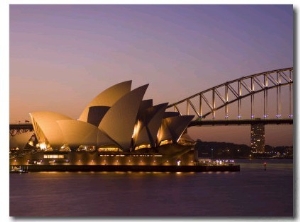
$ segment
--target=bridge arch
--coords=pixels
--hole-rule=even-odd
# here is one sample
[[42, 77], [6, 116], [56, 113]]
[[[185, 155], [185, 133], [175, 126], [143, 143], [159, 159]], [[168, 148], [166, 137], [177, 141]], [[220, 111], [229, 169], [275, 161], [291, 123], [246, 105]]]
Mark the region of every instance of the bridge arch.
[[[215, 114], [217, 110], [224, 108], [225, 112], [225, 119], [228, 119], [229, 115], [229, 105], [237, 102], [237, 118], [241, 119], [241, 101], [246, 98], [250, 98], [250, 119], [255, 119], [254, 110], [254, 100], [256, 94], [263, 93], [263, 118], [268, 118], [268, 102], [269, 104], [268, 94], [269, 90], [276, 89], [276, 118], [281, 118], [281, 90], [283, 86], [288, 86], [289, 106], [289, 118], [293, 118], [292, 108], [293, 92], [293, 67], [288, 68], [284, 68], [258, 73], [243, 77], [212, 87], [172, 104], [168, 105], [168, 109], [172, 108], [176, 111], [180, 113], [180, 115], [194, 115], [197, 120], [205, 119], [207, 116], [212, 115], [212, 119], [215, 119]], [[208, 111], [204, 111], [205, 105]], [[183, 107], [185, 106], [185, 112]]]

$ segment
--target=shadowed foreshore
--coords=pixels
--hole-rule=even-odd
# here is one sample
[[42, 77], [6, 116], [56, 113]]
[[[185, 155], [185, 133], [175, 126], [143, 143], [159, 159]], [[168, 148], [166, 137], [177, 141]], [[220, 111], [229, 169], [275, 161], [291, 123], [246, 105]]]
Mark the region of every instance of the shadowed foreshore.
[[240, 165], [233, 165], [211, 166], [207, 165], [187, 166], [157, 166], [125, 165], [29, 165], [25, 165], [20, 167], [29, 172], [56, 172], [91, 172], [89, 171], [104, 172], [106, 171], [111, 172], [169, 172], [223, 172], [227, 171], [232, 172], [240, 171]]

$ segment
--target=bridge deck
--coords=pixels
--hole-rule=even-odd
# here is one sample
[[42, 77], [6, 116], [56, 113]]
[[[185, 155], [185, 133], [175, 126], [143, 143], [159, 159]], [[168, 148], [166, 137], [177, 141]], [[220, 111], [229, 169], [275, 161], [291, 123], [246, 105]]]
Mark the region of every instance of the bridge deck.
[[[191, 121], [191, 122], [188, 127], [197, 126], [212, 125], [210, 126], [219, 125], [242, 125], [261, 124], [266, 124], [264, 125], [271, 124], [293, 124], [293, 119], [244, 119], [246, 120], [239, 119], [241, 120], [197, 120]], [[33, 125], [30, 123], [24, 123], [22, 124], [10, 124], [9, 127], [10, 130], [18, 130], [22, 129], [33, 130]]]
[[195, 126], [210, 125], [242, 125], [261, 124], [266, 124], [264, 125], [271, 124], [293, 124], [293, 119], [247, 119], [243, 120], [242, 119], [238, 120], [196, 120], [192, 121], [189, 125], [189, 127]]

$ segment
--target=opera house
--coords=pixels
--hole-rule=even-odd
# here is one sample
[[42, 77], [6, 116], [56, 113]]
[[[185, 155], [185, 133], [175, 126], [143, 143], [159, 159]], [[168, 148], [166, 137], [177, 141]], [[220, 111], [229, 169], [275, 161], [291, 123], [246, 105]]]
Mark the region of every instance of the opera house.
[[[33, 127], [33, 131], [20, 134], [11, 137], [10, 144], [11, 155], [10, 160], [10, 165], [180, 165], [194, 165], [197, 160], [197, 156], [194, 150], [194, 142], [187, 134], [187, 128], [194, 116], [188, 115], [181, 115], [177, 112], [170, 112], [166, 111], [168, 103], [154, 105], [152, 100], [142, 100], [149, 84], [144, 85], [132, 90], [131, 87], [132, 81], [125, 81], [110, 87], [102, 92], [89, 102], [83, 110], [78, 119], [73, 119], [63, 114], [47, 111], [29, 113]], [[14, 150], [23, 150], [22, 155], [16, 155]]]

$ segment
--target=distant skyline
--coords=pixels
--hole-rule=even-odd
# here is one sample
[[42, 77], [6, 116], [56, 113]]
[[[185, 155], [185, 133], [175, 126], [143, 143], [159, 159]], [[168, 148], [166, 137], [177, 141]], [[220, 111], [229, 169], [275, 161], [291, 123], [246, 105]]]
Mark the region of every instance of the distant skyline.
[[[293, 67], [294, 5], [94, 5], [10, 5], [9, 34], [9, 70], [9, 123], [28, 120], [30, 112], [47, 110], [61, 113], [77, 119], [86, 103], [108, 87], [122, 81], [132, 80], [132, 88], [150, 83], [145, 98], [154, 98], [154, 104], [167, 102], [172, 103], [219, 84], [255, 73], [282, 68]], [[250, 126], [240, 126], [238, 127], [200, 127], [189, 129], [190, 136], [205, 141], [219, 141], [250, 144]], [[293, 145], [293, 126], [266, 126], [266, 145]]]

